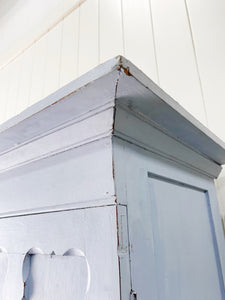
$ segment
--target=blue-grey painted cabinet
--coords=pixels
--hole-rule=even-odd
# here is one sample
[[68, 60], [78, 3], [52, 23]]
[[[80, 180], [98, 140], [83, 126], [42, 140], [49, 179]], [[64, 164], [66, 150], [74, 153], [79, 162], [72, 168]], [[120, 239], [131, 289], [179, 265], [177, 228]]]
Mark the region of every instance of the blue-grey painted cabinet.
[[224, 300], [225, 248], [224, 239], [213, 180], [218, 176], [225, 161], [225, 145], [190, 115], [131, 63], [122, 57], [117, 57], [94, 69], [26, 110], [0, 127], [0, 299], [53, 300], [147, 300]]

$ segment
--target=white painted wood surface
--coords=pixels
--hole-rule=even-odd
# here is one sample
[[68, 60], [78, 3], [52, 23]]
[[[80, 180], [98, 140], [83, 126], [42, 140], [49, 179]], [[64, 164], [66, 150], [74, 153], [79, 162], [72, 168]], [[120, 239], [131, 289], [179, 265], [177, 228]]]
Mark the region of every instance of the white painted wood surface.
[[63, 20], [62, 44], [61, 54], [60, 71], [60, 87], [61, 87], [68, 83], [78, 76], [78, 61], [79, 39], [79, 23], [80, 11], [81, 10], [77, 9], [68, 16], [68, 17]]
[[[80, 18], [79, 39], [79, 43], [78, 66], [78, 72], [79, 76], [80, 76], [99, 64], [99, 27], [98, 29], [99, 23], [99, 17], [98, 0], [94, 0], [90, 1], [86, 1], [80, 8]], [[90, 53], [91, 50], [91, 55]]]
[[51, 30], [47, 35], [46, 48], [46, 63], [44, 75], [44, 90], [43, 95], [46, 96], [52, 93], [59, 88], [59, 83], [60, 79], [59, 77], [61, 56], [62, 34], [62, 23], [59, 23], [56, 27]]
[[4, 115], [5, 120], [9, 119], [15, 115], [16, 111], [17, 102], [17, 98], [19, 87], [19, 79], [21, 67], [21, 58], [19, 57], [11, 64], [9, 66], [7, 82], [8, 81], [7, 93], [6, 97], [6, 101], [5, 116]]
[[121, 0], [122, 6], [123, 15], [124, 37], [124, 54], [128, 59], [132, 61], [155, 82], [158, 83], [157, 65], [155, 53], [154, 36], [153, 27], [151, 17], [151, 13], [150, 4], [148, 0], [142, 0], [138, 1], [132, 0]]
[[203, 87], [206, 108], [209, 128], [224, 140], [225, 140], [224, 124], [224, 93], [225, 89], [224, 85], [225, 79], [225, 58], [224, 54], [225, 48], [225, 37], [224, 33], [225, 23], [225, 2], [220, 0], [212, 1], [213, 0], [199, 1], [187, 0], [187, 5], [189, 12], [197, 58], [201, 80]]
[[18, 114], [24, 110], [29, 106], [31, 84], [32, 76], [31, 76], [33, 69], [34, 52], [34, 48], [30, 48], [21, 58], [21, 65], [18, 79], [19, 83], [18, 92], [16, 98], [16, 114]]
[[99, 57], [100, 63], [101, 63], [118, 55], [124, 55], [124, 39], [123, 26], [122, 19], [123, 21], [122, 10], [122, 5], [120, 0], [99, 0]]
[[198, 71], [196, 66], [195, 55], [193, 48], [190, 30], [185, 8], [185, 2], [178, 0], [173, 1], [161, 0], [151, 0], [152, 11], [156, 48], [156, 54], [158, 66], [159, 78], [159, 85], [193, 115], [204, 124], [206, 124], [206, 118], [204, 104], [201, 92], [201, 87], [199, 83]]
[[47, 47], [47, 36], [44, 36], [44, 37], [35, 43], [33, 47], [34, 49], [34, 54], [32, 72], [30, 75], [31, 77], [31, 85], [30, 92], [29, 105], [31, 105], [42, 99], [44, 92], [44, 80], [46, 63]]

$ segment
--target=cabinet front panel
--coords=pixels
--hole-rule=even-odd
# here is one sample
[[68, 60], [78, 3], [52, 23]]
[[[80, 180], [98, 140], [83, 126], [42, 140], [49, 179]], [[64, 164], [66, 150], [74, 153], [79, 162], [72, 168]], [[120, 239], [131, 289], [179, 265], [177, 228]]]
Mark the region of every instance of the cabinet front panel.
[[61, 212], [41, 214], [0, 219], [0, 299], [8, 300], [17, 299], [27, 299], [34, 300], [60, 300], [64, 299], [73, 300], [80, 300], [84, 299], [89, 300], [119, 300], [119, 274], [117, 250], [116, 206], [105, 207], [82, 209]]

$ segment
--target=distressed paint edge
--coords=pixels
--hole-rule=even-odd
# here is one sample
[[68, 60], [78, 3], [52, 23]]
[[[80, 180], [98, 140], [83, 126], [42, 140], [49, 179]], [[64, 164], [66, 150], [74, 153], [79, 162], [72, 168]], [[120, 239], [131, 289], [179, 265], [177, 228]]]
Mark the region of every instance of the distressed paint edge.
[[116, 57], [101, 64], [74, 80], [69, 83], [48, 96], [29, 107], [19, 114], [8, 120], [0, 125], [0, 135], [7, 130], [9, 130], [16, 126], [20, 123], [27, 119], [31, 118], [42, 111], [45, 110], [61, 101], [67, 97], [81, 90], [86, 88], [88, 85], [93, 84], [96, 80], [100, 79], [108, 74], [115, 72], [118, 74], [118, 69], [120, 57]]

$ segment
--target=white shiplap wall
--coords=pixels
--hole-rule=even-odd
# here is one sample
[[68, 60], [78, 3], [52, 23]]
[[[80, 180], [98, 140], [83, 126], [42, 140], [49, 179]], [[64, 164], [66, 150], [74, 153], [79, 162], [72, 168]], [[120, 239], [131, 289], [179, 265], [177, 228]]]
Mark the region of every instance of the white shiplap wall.
[[[198, 119], [225, 141], [225, 121], [224, 117], [225, 101], [225, 0], [219, 0], [87, 0], [77, 8], [70, 13], [14, 60], [0, 70], [0, 119], [1, 123], [18, 113], [82, 74], [108, 59], [120, 54], [124, 55], [146, 73], [151, 79], [157, 83]], [[220, 199], [221, 211], [225, 216], [225, 171], [217, 182], [218, 194]], [[75, 2], [71, 0], [71, 8]]]

